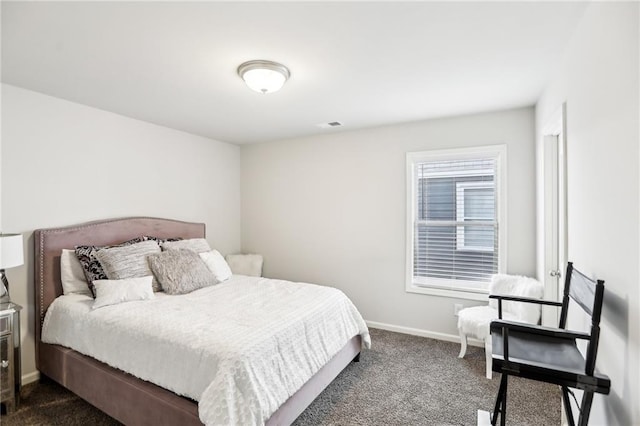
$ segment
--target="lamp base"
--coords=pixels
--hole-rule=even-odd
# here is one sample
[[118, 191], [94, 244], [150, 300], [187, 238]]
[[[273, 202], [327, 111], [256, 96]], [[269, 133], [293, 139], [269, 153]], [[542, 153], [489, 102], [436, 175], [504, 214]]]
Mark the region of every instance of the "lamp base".
[[1, 280], [0, 289], [0, 303], [9, 303], [10, 301], [9, 288], [9, 284], [4, 269], [0, 269], [0, 282]]

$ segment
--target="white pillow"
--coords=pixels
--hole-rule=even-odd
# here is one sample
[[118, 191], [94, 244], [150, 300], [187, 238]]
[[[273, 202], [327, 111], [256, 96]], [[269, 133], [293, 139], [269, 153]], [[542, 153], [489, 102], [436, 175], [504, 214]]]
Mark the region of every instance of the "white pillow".
[[232, 274], [232, 272], [229, 266], [221, 254], [216, 250], [212, 250], [207, 252], [199, 253], [200, 257], [215, 277], [218, 282], [222, 282], [230, 278]]
[[83, 294], [91, 296], [91, 293], [86, 280], [83, 269], [76, 255], [74, 250], [63, 249], [60, 258], [61, 279], [63, 290], [63, 294]]
[[96, 295], [95, 301], [93, 305], [93, 309], [125, 302], [154, 299], [154, 295], [152, 285], [153, 276], [144, 276], [146, 277], [129, 278], [117, 280], [97, 280], [93, 281], [95, 287]]

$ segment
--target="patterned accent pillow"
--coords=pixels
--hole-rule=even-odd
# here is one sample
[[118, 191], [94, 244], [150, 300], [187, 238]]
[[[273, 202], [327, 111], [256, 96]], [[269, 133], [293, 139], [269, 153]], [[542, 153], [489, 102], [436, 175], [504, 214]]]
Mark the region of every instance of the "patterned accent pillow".
[[154, 274], [160, 282], [165, 293], [173, 295], [189, 293], [198, 289], [216, 284], [217, 280], [196, 252], [186, 249], [179, 249], [166, 251], [148, 257], [149, 264]]
[[161, 246], [163, 251], [185, 249], [193, 251], [197, 253], [201, 253], [211, 251], [211, 249], [207, 241], [203, 238], [193, 238], [191, 239], [186, 239], [178, 241], [167, 241], [162, 243]]
[[75, 253], [81, 265], [90, 291], [93, 297], [96, 297], [95, 289], [93, 283], [96, 280], [106, 280], [108, 278], [102, 266], [96, 257], [96, 253], [100, 250], [113, 247], [117, 247], [129, 245], [144, 241], [143, 237], [138, 237], [112, 246], [100, 246], [80, 245], [75, 247]]
[[[156, 241], [149, 240], [126, 246], [108, 248], [97, 251], [96, 256], [103, 268], [109, 280], [120, 280], [130, 278], [135, 278], [149, 276], [153, 276], [147, 257], [150, 255], [160, 253], [161, 249]], [[154, 291], [160, 291], [162, 290], [158, 282], [154, 277], [152, 281], [152, 286]]]

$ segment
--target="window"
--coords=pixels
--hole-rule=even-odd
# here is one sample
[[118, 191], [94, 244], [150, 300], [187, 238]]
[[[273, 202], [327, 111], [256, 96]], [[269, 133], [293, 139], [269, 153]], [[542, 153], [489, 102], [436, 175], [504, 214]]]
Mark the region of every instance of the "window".
[[492, 274], [504, 271], [505, 260], [503, 256], [506, 238], [505, 224], [504, 165], [506, 154], [506, 146], [492, 146], [481, 148], [407, 153], [407, 213], [407, 291], [423, 293], [482, 299], [487, 292], [488, 283]]
[[[495, 222], [495, 190], [493, 178], [493, 174], [486, 174], [481, 176], [487, 180], [475, 181], [462, 179], [456, 182], [456, 221], [466, 225], [458, 225], [456, 229], [456, 248], [460, 251], [476, 251], [495, 252], [495, 234], [494, 230]], [[482, 221], [485, 225], [478, 223]]]

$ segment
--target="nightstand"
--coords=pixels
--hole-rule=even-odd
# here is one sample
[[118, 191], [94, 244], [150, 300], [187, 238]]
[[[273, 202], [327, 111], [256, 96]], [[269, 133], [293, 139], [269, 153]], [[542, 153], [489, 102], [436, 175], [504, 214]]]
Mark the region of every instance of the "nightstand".
[[20, 346], [20, 311], [22, 307], [16, 304], [10, 302], [0, 304], [0, 403], [4, 404], [7, 415], [14, 411], [19, 401], [21, 385]]

